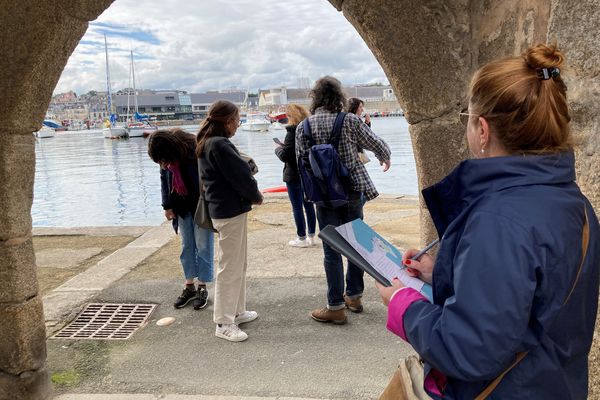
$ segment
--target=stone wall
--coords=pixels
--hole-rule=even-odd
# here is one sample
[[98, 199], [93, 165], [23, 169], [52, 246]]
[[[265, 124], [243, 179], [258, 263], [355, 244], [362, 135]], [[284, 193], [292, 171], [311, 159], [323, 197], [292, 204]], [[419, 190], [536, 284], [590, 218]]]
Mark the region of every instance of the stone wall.
[[50, 398], [51, 387], [46, 364], [46, 338], [42, 302], [38, 289], [31, 235], [31, 211], [35, 167], [34, 138], [31, 133], [40, 128], [54, 88], [70, 55], [85, 32], [89, 21], [95, 19], [112, 1], [103, 0], [41, 2], [36, 0], [3, 1], [0, 10], [0, 42], [3, 46], [0, 63], [0, 183], [0, 302], [0, 399], [37, 400]]
[[[329, 0], [356, 28], [381, 64], [393, 87], [409, 123], [421, 188], [434, 183], [467, 156], [463, 129], [457, 122], [456, 114], [465, 104], [465, 91], [470, 77], [479, 65], [494, 58], [517, 54], [533, 42], [557, 39], [567, 55], [571, 70], [565, 71], [573, 114], [573, 130], [581, 143], [577, 150], [579, 182], [597, 209], [600, 205], [600, 164], [597, 150], [600, 142], [594, 135], [599, 127], [598, 105], [600, 61], [599, 34], [600, 7], [596, 0], [508, 0], [504, 2], [457, 0], [451, 2], [436, 0]], [[35, 0], [5, 0], [0, 9], [0, 41], [3, 50], [0, 59], [0, 212], [0, 384], [0, 399], [44, 399], [50, 397], [50, 387], [45, 364], [45, 334], [41, 303], [35, 276], [35, 263], [31, 242], [31, 212], [35, 158], [32, 133], [40, 127], [53, 90], [68, 59], [91, 22], [111, 4], [113, 0], [58, 0], [50, 2]], [[422, 242], [427, 241], [435, 234], [426, 213], [422, 213]]]

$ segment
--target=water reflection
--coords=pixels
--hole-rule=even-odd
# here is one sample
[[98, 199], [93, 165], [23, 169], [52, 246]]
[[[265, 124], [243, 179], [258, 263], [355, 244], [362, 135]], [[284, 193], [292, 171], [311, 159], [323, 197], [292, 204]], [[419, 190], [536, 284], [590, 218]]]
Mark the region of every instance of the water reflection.
[[[147, 139], [111, 140], [104, 139], [100, 131], [60, 132], [54, 138], [37, 139], [36, 144], [36, 171], [32, 214], [34, 226], [76, 227], [81, 226], [149, 225], [157, 225], [163, 222], [163, 213], [161, 205], [159, 167], [147, 157]], [[380, 193], [417, 194], [416, 170], [406, 121], [402, 118], [373, 119], [373, 129], [386, 140], [392, 149], [392, 168], [384, 174], [374, 156], [370, 155], [372, 161], [367, 164], [367, 168]], [[273, 136], [283, 140], [286, 131], [282, 129], [264, 133], [239, 131], [232, 140], [237, 146], [253, 156], [259, 165], [259, 172], [256, 176], [261, 189], [282, 185], [282, 164], [273, 153]], [[190, 132], [195, 133], [197, 125], [183, 127]]]

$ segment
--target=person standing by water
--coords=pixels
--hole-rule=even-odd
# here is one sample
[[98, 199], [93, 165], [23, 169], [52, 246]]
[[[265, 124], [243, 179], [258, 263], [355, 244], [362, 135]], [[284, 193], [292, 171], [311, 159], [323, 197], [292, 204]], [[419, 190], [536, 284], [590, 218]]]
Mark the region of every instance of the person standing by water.
[[[344, 117], [337, 151], [343, 164], [348, 170], [351, 183], [347, 204], [339, 207], [316, 206], [320, 230], [328, 225], [339, 226], [358, 218], [363, 218], [363, 207], [365, 199], [370, 200], [379, 195], [357, 153], [359, 148], [372, 151], [384, 167], [384, 172], [389, 169], [391, 152], [388, 145], [354, 114], [348, 114]], [[363, 312], [363, 307], [361, 299], [364, 288], [363, 270], [348, 261], [345, 285], [343, 264], [341, 255], [323, 242], [324, 262], [328, 288], [326, 307], [311, 312], [311, 317], [318, 322], [332, 322], [336, 324], [343, 324], [347, 322], [345, 307], [356, 313]], [[319, 79], [311, 91], [312, 103], [310, 109], [312, 115], [308, 119], [315, 145], [329, 142], [337, 116], [344, 108], [346, 101], [340, 81], [332, 77], [326, 76]], [[302, 158], [306, 164], [311, 143], [304, 135], [303, 124], [299, 124], [296, 131], [296, 147], [297, 159]]]
[[362, 116], [364, 112], [364, 121], [367, 125], [367, 126], [371, 127], [370, 115], [364, 111], [364, 104], [363, 100], [355, 97], [351, 97], [353, 98], [348, 99], [348, 103], [347, 112], [352, 113], [359, 117], [363, 117]]
[[205, 198], [208, 203], [208, 211], [218, 235], [219, 250], [218, 255], [219, 263], [215, 281], [214, 320], [216, 327], [215, 335], [226, 340], [237, 342], [246, 340], [248, 336], [238, 325], [255, 320], [258, 316], [257, 312], [246, 310], [247, 233], [247, 215], [253, 204], [262, 204], [263, 198], [254, 179], [248, 162], [243, 159], [235, 146], [229, 139], [234, 136], [239, 125], [239, 109], [229, 101], [218, 100], [209, 108], [207, 117], [202, 121], [197, 137], [196, 155], [199, 159], [201, 180], [205, 189]]
[[285, 127], [287, 132], [283, 144], [276, 144], [275, 153], [280, 160], [285, 163], [283, 171], [283, 180], [286, 184], [288, 196], [291, 202], [297, 237], [296, 239], [289, 241], [289, 245], [295, 247], [308, 247], [315, 244], [315, 237], [316, 219], [314, 205], [313, 203], [305, 200], [298, 171], [295, 149], [295, 134], [297, 125], [310, 115], [304, 107], [297, 104], [289, 104], [286, 108], [286, 113], [288, 117], [288, 125]]
[[[418, 260], [411, 260], [417, 250], [409, 249], [403, 254], [403, 261], [420, 279], [433, 284], [433, 304], [395, 279], [392, 287], [378, 287], [384, 303], [388, 305], [388, 329], [410, 343], [425, 363], [425, 390], [435, 399], [473, 399], [488, 388], [487, 394], [496, 399], [586, 399], [588, 391], [588, 358], [597, 314], [600, 274], [600, 227], [594, 210], [575, 182], [575, 162], [569, 125], [570, 117], [562, 73], [563, 55], [556, 46], [539, 44], [525, 51], [524, 55], [490, 62], [476, 72], [470, 83], [468, 108], [459, 114], [473, 159], [464, 161], [444, 179], [422, 192], [441, 241], [436, 259], [426, 254]], [[501, 379], [495, 389], [488, 385], [497, 377]]]
[[[357, 115], [360, 118], [362, 118], [363, 113], [365, 114], [364, 119], [365, 124], [371, 129], [371, 124], [370, 115], [364, 112], [364, 102], [360, 98], [353, 97], [348, 100], [347, 112]], [[361, 161], [364, 164], [368, 163], [370, 160], [366, 154], [363, 149], [358, 149], [358, 154]]]
[[[193, 217], [199, 198], [199, 180], [197, 161], [195, 155], [196, 142], [194, 136], [180, 129], [171, 130], [159, 130], [151, 134], [148, 141], [148, 154], [152, 160], [160, 165], [162, 204], [166, 218], [171, 221], [176, 232], [181, 232], [182, 249], [180, 258], [185, 278], [185, 286], [182, 293], [176, 300], [174, 304], [174, 308], [181, 308], [187, 305], [192, 299], [194, 309], [198, 310], [206, 307], [208, 300], [207, 282], [211, 282], [213, 278], [213, 264], [214, 244], [213, 233], [197, 226], [194, 221]], [[198, 281], [198, 289], [194, 285], [195, 277]]]

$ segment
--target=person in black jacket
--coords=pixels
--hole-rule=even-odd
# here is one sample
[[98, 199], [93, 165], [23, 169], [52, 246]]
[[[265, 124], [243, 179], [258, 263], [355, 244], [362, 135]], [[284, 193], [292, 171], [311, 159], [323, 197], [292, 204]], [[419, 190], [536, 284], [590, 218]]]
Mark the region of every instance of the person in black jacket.
[[229, 139], [235, 135], [239, 122], [239, 111], [233, 103], [227, 101], [219, 100], [210, 107], [208, 115], [201, 125], [197, 137], [196, 155], [199, 159], [201, 180], [205, 189], [205, 198], [208, 203], [209, 214], [218, 233], [219, 249], [218, 257], [219, 261], [215, 283], [214, 321], [217, 325], [215, 335], [220, 338], [236, 342], [246, 340], [249, 336], [239, 328], [240, 324], [252, 321], [258, 317], [257, 312], [246, 310], [247, 231], [247, 214], [251, 209], [252, 204], [262, 204], [263, 198], [252, 175], [250, 166], [240, 155], [239, 151]]
[[[196, 310], [206, 307], [208, 299], [208, 292], [205, 284], [213, 280], [213, 264], [214, 244], [213, 233], [196, 225], [193, 218], [199, 198], [199, 182], [197, 161], [195, 155], [195, 141], [194, 136], [180, 129], [155, 131], [150, 137], [148, 143], [148, 153], [151, 159], [160, 165], [162, 204], [167, 219], [172, 221], [175, 231], [181, 233], [182, 245], [182, 250], [180, 258], [185, 277], [185, 288], [174, 304], [174, 308], [182, 308], [193, 300], [193, 305]], [[198, 290], [194, 285], [194, 278], [198, 279]]]
[[[285, 163], [283, 171], [283, 180], [286, 184], [289, 199], [292, 205], [293, 215], [296, 227], [297, 238], [288, 242], [289, 246], [300, 247], [306, 247], [314, 245], [316, 222], [316, 217], [313, 203], [305, 200], [298, 171], [297, 162], [295, 152], [295, 134], [297, 125], [310, 115], [308, 111], [302, 106], [295, 104], [290, 104], [285, 108], [289, 123], [286, 127], [287, 132], [283, 145], [278, 144], [275, 149], [275, 153], [280, 160]], [[308, 224], [308, 237], [306, 230]]]

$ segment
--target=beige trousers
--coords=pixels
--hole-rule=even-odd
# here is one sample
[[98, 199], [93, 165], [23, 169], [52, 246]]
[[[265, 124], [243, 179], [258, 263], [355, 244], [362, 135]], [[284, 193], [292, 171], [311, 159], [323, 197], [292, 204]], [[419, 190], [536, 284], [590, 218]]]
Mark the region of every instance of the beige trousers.
[[212, 219], [214, 227], [218, 232], [218, 264], [215, 281], [214, 308], [213, 320], [217, 324], [233, 324], [235, 316], [246, 311], [246, 282], [247, 260], [247, 212], [232, 218], [222, 219]]

